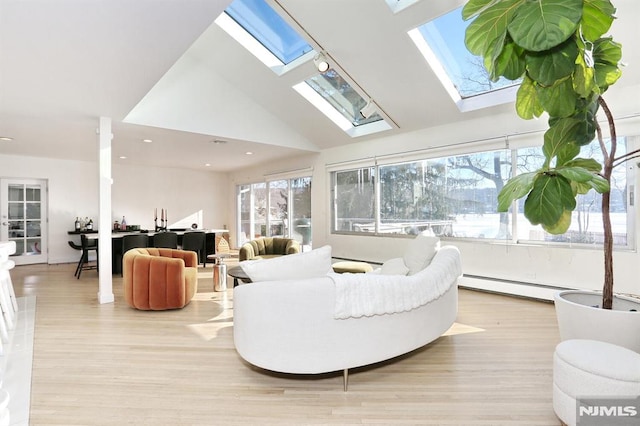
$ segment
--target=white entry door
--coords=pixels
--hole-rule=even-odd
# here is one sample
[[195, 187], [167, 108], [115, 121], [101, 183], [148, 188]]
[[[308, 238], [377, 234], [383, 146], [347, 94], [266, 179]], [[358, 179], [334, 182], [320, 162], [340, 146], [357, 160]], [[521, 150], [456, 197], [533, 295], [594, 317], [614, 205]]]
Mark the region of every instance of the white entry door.
[[47, 263], [48, 259], [47, 238], [48, 233], [47, 226], [47, 181], [38, 179], [23, 179], [1, 178], [0, 183], [0, 241], [16, 241], [16, 253], [11, 257], [17, 265], [40, 263]]

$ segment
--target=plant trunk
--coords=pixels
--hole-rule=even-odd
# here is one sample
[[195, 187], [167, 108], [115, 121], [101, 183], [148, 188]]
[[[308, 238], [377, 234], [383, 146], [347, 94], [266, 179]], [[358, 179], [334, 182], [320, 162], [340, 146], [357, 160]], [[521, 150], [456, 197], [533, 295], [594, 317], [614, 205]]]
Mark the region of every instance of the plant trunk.
[[613, 286], [614, 282], [613, 271], [613, 237], [610, 216], [610, 192], [602, 193], [602, 215], [604, 234], [604, 272], [603, 295], [602, 307], [605, 309], [612, 309], [613, 295]]
[[[602, 194], [602, 215], [604, 235], [603, 247], [604, 255], [604, 273], [603, 292], [602, 309], [612, 309], [613, 299], [613, 287], [614, 283], [613, 268], [613, 237], [610, 214], [610, 190]], [[610, 139], [610, 148], [608, 153], [606, 149], [599, 126], [597, 126], [597, 132], [604, 159], [604, 163], [602, 175], [611, 186], [611, 177], [614, 165], [617, 145], [617, 138], [614, 120], [612, 114], [603, 98], [599, 97], [598, 101], [606, 116], [609, 127]]]

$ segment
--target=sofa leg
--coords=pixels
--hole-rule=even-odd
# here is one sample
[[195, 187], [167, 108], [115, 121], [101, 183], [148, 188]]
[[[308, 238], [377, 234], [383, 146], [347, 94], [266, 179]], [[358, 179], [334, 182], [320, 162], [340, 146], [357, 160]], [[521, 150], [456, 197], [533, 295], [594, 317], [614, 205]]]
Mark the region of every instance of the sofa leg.
[[347, 392], [348, 386], [348, 369], [344, 369], [343, 372], [343, 380], [344, 392]]

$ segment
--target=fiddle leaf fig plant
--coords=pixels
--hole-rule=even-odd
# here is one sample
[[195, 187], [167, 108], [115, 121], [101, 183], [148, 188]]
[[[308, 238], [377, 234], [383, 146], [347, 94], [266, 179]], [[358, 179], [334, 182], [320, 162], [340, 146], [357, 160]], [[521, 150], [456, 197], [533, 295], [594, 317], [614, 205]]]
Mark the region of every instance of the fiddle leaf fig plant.
[[[550, 234], [563, 234], [570, 228], [572, 212], [576, 207], [576, 197], [593, 189], [602, 195], [602, 214], [604, 229], [604, 252], [605, 274], [603, 288], [603, 307], [611, 309], [613, 297], [613, 239], [609, 209], [609, 191], [613, 167], [636, 156], [637, 150], [616, 158], [617, 141], [614, 118], [602, 96], [620, 77], [621, 45], [606, 35], [614, 20], [615, 8], [609, 0], [469, 0], [463, 8], [463, 19], [472, 21], [466, 30], [465, 43], [470, 52], [483, 58], [484, 66], [493, 82], [502, 77], [511, 80], [521, 80], [515, 104], [517, 114], [524, 119], [536, 118], [548, 114], [548, 128], [545, 133], [542, 151], [545, 160], [538, 171], [519, 175], [509, 180], [498, 195], [498, 210], [505, 213], [517, 199], [524, 198], [524, 215], [534, 225], [540, 224]], [[590, 144], [595, 138], [601, 149], [603, 161], [579, 157], [581, 147]], [[607, 121], [610, 143], [606, 145], [597, 116], [601, 110]]]

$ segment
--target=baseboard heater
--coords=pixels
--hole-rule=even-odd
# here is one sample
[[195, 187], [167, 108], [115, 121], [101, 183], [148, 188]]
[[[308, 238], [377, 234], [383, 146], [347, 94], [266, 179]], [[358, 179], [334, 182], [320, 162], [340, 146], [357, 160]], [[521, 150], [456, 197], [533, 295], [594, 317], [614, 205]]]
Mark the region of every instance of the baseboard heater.
[[459, 281], [459, 287], [468, 289], [485, 291], [495, 293], [504, 294], [545, 301], [553, 301], [554, 294], [560, 291], [568, 289], [566, 288], [526, 282], [473, 275], [464, 274]]

